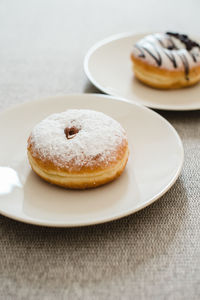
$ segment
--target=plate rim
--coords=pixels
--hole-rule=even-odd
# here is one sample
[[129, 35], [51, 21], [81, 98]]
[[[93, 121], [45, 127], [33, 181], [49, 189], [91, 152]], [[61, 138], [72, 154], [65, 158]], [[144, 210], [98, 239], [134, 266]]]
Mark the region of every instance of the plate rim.
[[125, 38], [132, 37], [130, 36], [141, 38], [149, 34], [152, 34], [157, 32], [155, 31], [153, 32], [137, 32], [139, 33], [131, 32], [124, 32], [112, 35], [97, 42], [90, 47], [86, 53], [84, 58], [83, 65], [84, 70], [85, 74], [91, 83], [100, 91], [110, 96], [122, 98], [126, 100], [133, 102], [131, 103], [136, 103], [152, 109], [167, 111], [193, 111], [200, 110], [200, 103], [196, 106], [192, 107], [182, 106], [182, 107], [175, 105], [174, 106], [168, 105], [164, 105], [161, 107], [158, 105], [145, 104], [139, 103], [135, 100], [131, 99], [131, 100], [125, 97], [112, 93], [105, 87], [105, 88], [95, 80], [95, 79], [92, 75], [89, 69], [89, 60], [92, 54], [99, 48], [113, 41], [119, 40]]
[[13, 220], [28, 224], [39, 226], [47, 227], [68, 228], [79, 227], [92, 226], [109, 222], [117, 220], [133, 214], [149, 206], [165, 194], [174, 184], [178, 178], [181, 172], [183, 166], [184, 160], [184, 150], [182, 141], [178, 133], [174, 127], [162, 116], [158, 113], [146, 107], [123, 98], [112, 96], [94, 93], [70, 93], [65, 95], [56, 95], [48, 97], [37, 98], [36, 100], [32, 101], [25, 102], [20, 104], [14, 105], [0, 112], [0, 117], [5, 114], [13, 110], [35, 104], [38, 105], [41, 101], [44, 102], [48, 101], [50, 99], [52, 100], [60, 98], [64, 100], [65, 98], [76, 97], [92, 97], [99, 98], [98, 101], [101, 101], [101, 98], [105, 98], [110, 99], [115, 101], [124, 102], [130, 104], [130, 105], [139, 107], [139, 109], [146, 111], [162, 120], [170, 129], [176, 137], [178, 143], [180, 147], [180, 162], [175, 174], [168, 184], [160, 192], [155, 195], [142, 205], [139, 205], [133, 209], [128, 209], [124, 211], [120, 214], [112, 214], [108, 217], [104, 219], [94, 220], [86, 222], [72, 223], [68, 222], [59, 222], [51, 221], [51, 222], [36, 220], [30, 217], [28, 219], [18, 216], [14, 214], [5, 212], [0, 209], [0, 214]]

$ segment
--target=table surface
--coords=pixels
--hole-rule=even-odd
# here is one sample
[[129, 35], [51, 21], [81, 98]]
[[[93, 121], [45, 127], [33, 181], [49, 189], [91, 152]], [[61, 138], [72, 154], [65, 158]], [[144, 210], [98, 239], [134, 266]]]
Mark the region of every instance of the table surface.
[[[61, 229], [55, 228], [44, 228], [16, 222], [0, 215], [0, 299], [155, 299], [200, 299], [200, 145], [200, 111], [186, 112], [172, 112], [160, 111], [159, 113], [163, 116], [175, 127], [183, 141], [185, 153], [185, 161], [182, 173], [174, 186], [159, 200], [149, 207], [135, 214], [117, 221], [101, 225], [82, 228]], [[15, 104], [31, 101], [45, 96], [61, 95], [73, 92], [99, 92], [88, 81], [83, 70], [83, 59], [86, 52], [95, 42], [113, 34], [130, 31], [134, 32], [161, 31], [169, 30], [199, 34], [198, 22], [200, 7], [200, 0], [176, 0], [162, 1], [154, 0], [94, 1], [90, 0], [80, 1], [76, 0], [60, 1], [41, 0], [24, 1], [2, 0], [0, 4], [0, 62], [0, 111]]]

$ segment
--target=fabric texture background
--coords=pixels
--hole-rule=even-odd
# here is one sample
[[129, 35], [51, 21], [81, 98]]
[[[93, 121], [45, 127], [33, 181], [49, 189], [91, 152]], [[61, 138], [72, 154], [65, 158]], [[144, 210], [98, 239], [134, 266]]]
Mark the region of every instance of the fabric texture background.
[[[0, 299], [175, 299], [200, 299], [200, 137], [200, 111], [187, 112], [169, 112], [159, 111], [176, 129], [183, 141], [185, 156], [183, 171], [176, 183], [164, 196], [151, 206], [135, 214], [117, 221], [92, 227], [64, 229], [45, 228], [23, 224], [0, 216]], [[52, 95], [58, 95], [74, 92], [98, 92], [88, 81], [83, 70], [83, 58], [88, 49], [96, 42], [112, 34], [129, 31], [138, 32], [170, 30], [198, 33], [196, 23], [199, 18], [200, 1], [153, 1], [141, 0], [137, 2], [131, 0], [119, 1], [65, 0], [51, 1], [47, 0], [17, 1], [5, 0], [0, 2], [0, 62], [0, 111], [13, 105]]]

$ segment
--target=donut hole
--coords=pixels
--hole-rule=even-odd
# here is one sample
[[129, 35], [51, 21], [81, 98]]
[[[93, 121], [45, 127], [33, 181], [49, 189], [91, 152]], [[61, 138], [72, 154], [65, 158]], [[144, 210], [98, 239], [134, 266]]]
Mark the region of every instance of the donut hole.
[[79, 129], [74, 126], [73, 127], [69, 127], [71, 128], [67, 127], [65, 128], [64, 131], [65, 134], [67, 139], [71, 139], [74, 138], [79, 131]]

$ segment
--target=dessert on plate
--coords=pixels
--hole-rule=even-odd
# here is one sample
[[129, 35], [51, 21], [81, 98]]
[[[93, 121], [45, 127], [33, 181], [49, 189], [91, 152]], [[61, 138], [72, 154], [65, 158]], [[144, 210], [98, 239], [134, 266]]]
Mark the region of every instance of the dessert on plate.
[[200, 81], [200, 44], [195, 41], [186, 35], [172, 32], [168, 32], [164, 33], [157, 33], [145, 36], [145, 37], [137, 42], [134, 46], [131, 54], [131, 58], [133, 63], [133, 68], [135, 75], [139, 80], [148, 85], [157, 88], [168, 89], [185, 87], [193, 85]]
[[129, 153], [127, 137], [125, 131], [119, 123], [115, 120], [101, 112], [91, 110], [79, 109], [69, 109], [67, 111], [51, 115], [42, 121], [34, 127], [28, 139], [27, 151], [30, 164], [34, 172], [45, 180], [51, 183], [68, 188], [77, 189], [93, 188], [109, 182], [121, 175], [127, 163]]

